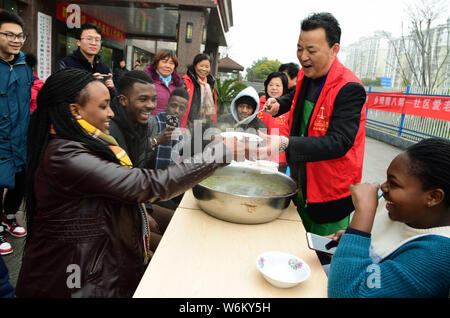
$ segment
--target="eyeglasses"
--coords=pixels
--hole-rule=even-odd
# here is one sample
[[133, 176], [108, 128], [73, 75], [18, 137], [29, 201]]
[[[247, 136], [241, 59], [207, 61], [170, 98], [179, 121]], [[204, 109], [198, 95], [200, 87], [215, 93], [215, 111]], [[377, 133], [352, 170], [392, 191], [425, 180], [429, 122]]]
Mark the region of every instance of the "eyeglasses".
[[16, 34], [9, 32], [0, 32], [0, 34], [1, 34], [5, 35], [8, 41], [15, 41], [16, 39], [23, 43], [24, 43], [27, 37], [26, 35], [22, 33], [20, 34]]
[[102, 43], [102, 41], [100, 37], [93, 37], [89, 36], [87, 37], [81, 38], [81, 40], [85, 40], [89, 43], [93, 42], [98, 43]]

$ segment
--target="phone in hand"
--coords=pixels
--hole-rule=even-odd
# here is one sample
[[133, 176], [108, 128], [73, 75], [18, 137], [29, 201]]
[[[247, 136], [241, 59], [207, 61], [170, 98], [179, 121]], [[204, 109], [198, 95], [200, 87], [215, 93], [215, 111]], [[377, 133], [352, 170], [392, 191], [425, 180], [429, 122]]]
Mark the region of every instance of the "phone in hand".
[[102, 78], [102, 82], [106, 82], [110, 77], [110, 75], [108, 74], [101, 74]]
[[178, 127], [179, 119], [177, 115], [169, 114], [167, 114], [166, 117], [166, 124], [167, 126]]
[[334, 254], [335, 251], [338, 244], [338, 242], [334, 240], [321, 236], [308, 232], [306, 234], [309, 248], [314, 250], [323, 252], [329, 254]]

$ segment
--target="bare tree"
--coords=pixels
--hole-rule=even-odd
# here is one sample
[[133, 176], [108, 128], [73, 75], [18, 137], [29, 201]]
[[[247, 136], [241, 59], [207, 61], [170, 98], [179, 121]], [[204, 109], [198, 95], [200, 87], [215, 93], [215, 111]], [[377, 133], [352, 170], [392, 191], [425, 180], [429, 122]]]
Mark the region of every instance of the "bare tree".
[[447, 70], [450, 52], [450, 40], [449, 19], [447, 19], [447, 23], [437, 26], [436, 23], [443, 15], [447, 14], [448, 0], [417, 0], [406, 7], [407, 23], [409, 34], [405, 36], [403, 31], [405, 25], [402, 21], [402, 34], [400, 39], [393, 39], [390, 34], [385, 32], [384, 34], [391, 44], [397, 64], [399, 73], [404, 83], [410, 83], [417, 86], [426, 87], [431, 89], [439, 87], [444, 84], [449, 77], [448, 70]]

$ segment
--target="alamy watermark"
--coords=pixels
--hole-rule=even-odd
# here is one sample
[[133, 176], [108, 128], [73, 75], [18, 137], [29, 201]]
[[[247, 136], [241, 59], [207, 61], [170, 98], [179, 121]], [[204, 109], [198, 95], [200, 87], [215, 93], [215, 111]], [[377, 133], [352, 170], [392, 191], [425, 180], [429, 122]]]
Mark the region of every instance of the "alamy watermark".
[[81, 270], [79, 265], [75, 264], [69, 264], [66, 269], [66, 273], [68, 273], [69, 274], [66, 280], [66, 284], [69, 289], [80, 288], [81, 288]]
[[377, 264], [372, 264], [367, 267], [366, 272], [370, 273], [367, 278], [366, 281], [366, 286], [371, 289], [376, 288], [381, 288], [381, 275], [380, 266]]
[[81, 9], [79, 5], [75, 4], [69, 4], [66, 10], [68, 15], [66, 20], [66, 24], [69, 29], [78, 28], [82, 27], [81, 26]]

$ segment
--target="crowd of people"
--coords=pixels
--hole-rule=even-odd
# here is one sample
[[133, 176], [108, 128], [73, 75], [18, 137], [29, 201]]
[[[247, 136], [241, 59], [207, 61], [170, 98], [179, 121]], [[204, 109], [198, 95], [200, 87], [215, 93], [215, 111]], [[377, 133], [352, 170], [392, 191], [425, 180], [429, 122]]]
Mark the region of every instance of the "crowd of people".
[[[433, 138], [419, 142], [394, 159], [387, 171], [388, 180], [381, 186], [385, 202], [378, 204], [378, 184], [361, 184], [365, 143], [366, 93], [361, 81], [338, 60], [341, 31], [338, 21], [329, 13], [314, 13], [302, 21], [297, 50], [299, 65], [287, 62], [266, 78], [261, 96], [253, 87], [244, 88], [233, 100], [229, 112], [217, 118], [217, 97], [210, 55], [198, 53], [182, 77], [177, 73], [178, 59], [173, 51], [163, 50], [130, 71], [123, 60], [113, 73], [98, 54], [102, 44], [102, 32], [96, 25], [87, 23], [78, 28], [76, 51], [56, 63], [55, 72], [43, 81], [38, 82], [33, 63], [21, 50], [26, 38], [21, 17], [4, 10], [0, 14], [0, 201], [0, 255], [8, 255], [14, 251], [5, 234], [27, 238], [16, 288], [9, 284], [7, 268], [0, 256], [0, 297], [131, 297], [154, 253], [184, 193], [232, 160], [243, 161], [252, 153], [259, 159], [274, 161], [297, 182], [300, 190], [293, 200], [306, 231], [340, 241], [333, 257], [318, 252], [321, 263], [330, 267], [328, 285], [329, 297], [448, 297], [450, 284], [449, 141]], [[218, 133], [230, 129], [258, 134], [264, 142], [254, 148], [233, 138], [221, 137]], [[377, 264], [381, 270], [383, 288], [372, 288], [365, 283], [369, 264]], [[78, 267], [81, 274], [74, 287], [67, 284], [68, 265]], [[18, 224], [15, 216], [24, 201], [26, 224]], [[213, 138], [204, 138], [203, 132], [211, 128], [216, 132]]]

